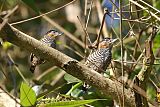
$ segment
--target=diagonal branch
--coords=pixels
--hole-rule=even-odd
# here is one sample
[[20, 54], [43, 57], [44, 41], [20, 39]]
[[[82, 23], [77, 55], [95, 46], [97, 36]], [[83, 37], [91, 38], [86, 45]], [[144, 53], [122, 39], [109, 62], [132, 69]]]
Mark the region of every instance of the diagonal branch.
[[[112, 98], [118, 101], [117, 91], [121, 95], [121, 100], [122, 98], [122, 91], [121, 84], [117, 82], [104, 77], [100, 74], [96, 72], [91, 70], [81, 63], [54, 49], [44, 45], [44, 44], [33, 38], [11, 26], [7, 23], [2, 29], [0, 32], [0, 37], [20, 47], [21, 48], [30, 52], [32, 52], [37, 55], [44, 59], [49, 61], [55, 65], [66, 71], [68, 73], [76, 77], [81, 80], [86, 82], [86, 83], [96, 87], [99, 91], [108, 96], [112, 96]], [[128, 107], [133, 107], [134, 105], [134, 96], [130, 93], [133, 93], [129, 90], [125, 89], [124, 93], [125, 101], [125, 105]], [[4, 20], [0, 19], [0, 23], [4, 22], [2, 21]], [[116, 86], [119, 87], [118, 90], [116, 90]], [[116, 85], [113, 85], [114, 84]]]

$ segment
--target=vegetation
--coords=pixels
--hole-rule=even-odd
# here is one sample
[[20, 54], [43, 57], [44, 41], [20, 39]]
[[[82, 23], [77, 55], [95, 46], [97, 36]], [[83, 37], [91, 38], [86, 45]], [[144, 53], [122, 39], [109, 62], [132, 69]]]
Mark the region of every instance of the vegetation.
[[[128, 0], [124, 1], [108, 0], [56, 0], [21, 0], [1, 0], [0, 3], [0, 69], [0, 92], [4, 92], [6, 95], [0, 94], [0, 105], [6, 106], [7, 104], [15, 106], [14, 101], [19, 106], [56, 107], [67, 107], [84, 106], [105, 107], [107, 106], [112, 107], [116, 105], [130, 107], [134, 106], [141, 107], [158, 106], [160, 101], [160, 90], [159, 85], [160, 77], [160, 35], [159, 31], [160, 15], [160, 0]], [[105, 38], [103, 37], [119, 38], [113, 48], [112, 55], [112, 62], [104, 74], [99, 74], [91, 70], [84, 65], [85, 60], [100, 39]], [[40, 39], [49, 29], [56, 29], [59, 31], [64, 33], [64, 35], [58, 38], [56, 42], [58, 51], [57, 51], [46, 46], [32, 38]], [[29, 57], [31, 52], [46, 60], [47, 62], [37, 67], [35, 73], [29, 71], [30, 66]], [[84, 81], [91, 86], [88, 90], [84, 91], [82, 85]], [[8, 95], [10, 100], [5, 101]]]

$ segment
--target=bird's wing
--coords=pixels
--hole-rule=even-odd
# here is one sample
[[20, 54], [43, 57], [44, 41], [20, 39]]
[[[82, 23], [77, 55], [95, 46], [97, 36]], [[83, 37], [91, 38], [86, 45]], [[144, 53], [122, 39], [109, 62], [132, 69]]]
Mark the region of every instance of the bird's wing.
[[89, 55], [85, 64], [90, 68], [96, 71], [103, 66], [102, 63], [103, 65], [104, 56], [103, 58], [103, 53], [99, 52], [99, 50], [98, 50], [94, 52]]

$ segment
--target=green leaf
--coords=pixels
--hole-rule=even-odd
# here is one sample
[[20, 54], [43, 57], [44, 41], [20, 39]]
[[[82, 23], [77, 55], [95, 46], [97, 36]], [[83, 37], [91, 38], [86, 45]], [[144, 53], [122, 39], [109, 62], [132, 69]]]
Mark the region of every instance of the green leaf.
[[13, 45], [9, 42], [3, 42], [2, 46], [3, 44], [3, 49], [5, 50], [11, 47]]
[[108, 100], [106, 99], [93, 99], [89, 100], [80, 100], [72, 101], [68, 101], [54, 102], [46, 104], [42, 104], [38, 106], [40, 107], [72, 107], [81, 106], [82, 105], [91, 103], [96, 101], [103, 100]]
[[35, 104], [36, 100], [36, 95], [32, 88], [27, 84], [22, 82], [20, 89], [20, 102], [22, 106], [33, 106]]
[[36, 7], [35, 2], [34, 0], [22, 0], [25, 4], [31, 8], [36, 12], [39, 13], [39, 9]]
[[70, 95], [71, 93], [72, 92], [76, 89], [80, 87], [81, 85], [82, 87], [82, 82], [80, 82], [78, 83], [73, 86], [72, 87], [66, 94], [66, 95]]

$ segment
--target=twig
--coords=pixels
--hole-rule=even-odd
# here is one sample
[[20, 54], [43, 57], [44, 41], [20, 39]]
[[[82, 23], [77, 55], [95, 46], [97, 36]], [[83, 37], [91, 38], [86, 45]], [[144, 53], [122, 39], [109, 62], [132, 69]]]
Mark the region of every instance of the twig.
[[18, 67], [16, 66], [14, 61], [9, 53], [8, 52], [8, 56], [13, 63], [15, 68], [24, 81], [28, 84], [27, 80], [25, 78]]
[[77, 16], [78, 19], [80, 23], [85, 34], [85, 40], [84, 38], [85, 47], [84, 51], [85, 55], [84, 60], [85, 58], [85, 62], [86, 60], [87, 48], [87, 37], [89, 41], [90, 41], [88, 33], [86, 30], [86, 28], [84, 28], [82, 23], [79, 17]]
[[9, 25], [14, 25], [26, 22], [32, 20], [36, 19], [49, 14], [53, 12], [57, 11], [73, 3], [78, 0], [74, 0], [62, 6], [60, 6], [60, 7], [45, 13], [31, 18], [20, 21], [12, 23]]
[[84, 26], [83, 26], [81, 21], [79, 17], [77, 16], [78, 19], [80, 23], [85, 34], [85, 50], [84, 48], [85, 58], [84, 56], [86, 62], [87, 47], [87, 40], [86, 40], [87, 38], [90, 43], [88, 44], [92, 44], [91, 43], [86, 27], [85, 29]]
[[8, 17], [17, 10], [18, 6], [19, 5], [16, 6], [10, 11], [8, 13], [3, 19], [4, 19], [2, 23], [0, 25], [0, 31], [2, 29], [4, 25], [8, 22]]
[[[151, 24], [146, 22], [140, 21], [137, 19], [133, 20], [129, 19], [123, 19], [125, 18], [121, 19], [124, 21], [135, 22], [140, 23], [149, 24]], [[114, 20], [119, 20], [119, 18], [114, 18]]]
[[90, 14], [91, 14], [93, 4], [93, 0], [92, 0], [90, 6], [90, 7], [87, 18], [85, 27], [87, 31], [88, 23], [90, 18]]
[[[123, 63], [131, 64], [135, 64], [142, 65], [144, 63], [139, 63], [131, 61], [123, 61]], [[114, 61], [121, 62], [120, 60], [112, 60]]]
[[[149, 12], [149, 10], [146, 10], [146, 8], [138, 3], [132, 0], [128, 0], [130, 1], [134, 4], [143, 9], [145, 9], [146, 12]], [[152, 12], [150, 12], [152, 16], [156, 18], [156, 19], [160, 21], [160, 18]]]
[[63, 45], [63, 46], [73, 52], [79, 56], [84, 59], [84, 55], [83, 55], [74, 49], [71, 48], [71, 47], [64, 44]]
[[[114, 84], [116, 88], [115, 89], [117, 93], [119, 103], [121, 106], [121, 97], [119, 96], [121, 96], [119, 92], [118, 94], [118, 90], [117, 92], [118, 88], [116, 85], [117, 84]], [[111, 68], [113, 72], [115, 74], [115, 69], [113, 69], [113, 66], [111, 61]], [[114, 78], [116, 78], [115, 75], [113, 75]]]
[[1, 71], [5, 78], [7, 79], [8, 76], [6, 74], [4, 69], [2, 65], [0, 63], [0, 66], [2, 70]]
[[60, 70], [60, 73], [56, 75], [56, 78], [55, 76], [54, 81], [52, 81], [51, 85], [53, 86], [67, 73], [63, 70]]
[[8, 17], [7, 19], [6, 17], [0, 25], [0, 30], [3, 28], [8, 21]]
[[0, 88], [2, 90], [12, 99], [18, 104], [20, 105], [20, 103], [17, 99], [4, 89], [3, 89], [1, 85]]
[[16, 6], [10, 11], [8, 13], [4, 18], [4, 19], [7, 18], [17, 10], [19, 6], [18, 5]]
[[58, 67], [54, 66], [50, 68], [45, 71], [40, 75], [37, 77], [36, 78], [37, 82], [38, 81], [44, 77], [46, 75]]
[[85, 0], [84, 13], [85, 17], [87, 14], [87, 6], [88, 0]]
[[91, 43], [88, 32], [87, 33], [87, 28], [84, 28], [84, 27], [81, 20], [80, 19], [78, 15], [77, 17], [80, 23], [85, 34], [87, 39], [88, 39], [89, 43], [91, 44]]
[[[106, 20], [102, 18], [104, 18], [104, 11], [103, 11], [99, 0], [94, 0], [97, 2], [95, 2], [97, 10], [100, 23], [101, 27], [103, 24], [103, 29], [101, 30], [103, 30], [103, 34], [105, 34], [101, 36], [105, 37], [109, 37], [109, 34], [107, 30], [107, 26], [106, 23], [103, 23], [103, 20]], [[98, 34], [101, 33], [102, 33], [102, 31], [101, 31], [99, 30]], [[109, 11], [107, 10], [106, 8], [105, 13]]]
[[[88, 34], [87, 30], [88, 24], [90, 17], [91, 12], [92, 10], [93, 0], [92, 0], [90, 6], [90, 7], [87, 18], [84, 31], [86, 31], [86, 33], [87, 35]], [[86, 39], [88, 39], [89, 43], [89, 45], [92, 45], [92, 43], [89, 37], [89, 34], [88, 36], [86, 35], [85, 38], [85, 46], [87, 44], [87, 40]], [[85, 61], [86, 59], [86, 58], [85, 56]], [[86, 54], [85, 52], [85, 54], [86, 57]], [[85, 50], [86, 51], [86, 47]], [[81, 23], [81, 25], [82, 25], [82, 24]]]
[[[141, 10], [132, 11], [132, 12], [129, 10], [130, 11], [124, 10], [123, 9], [122, 13], [129, 13], [129, 12], [133, 13], [134, 13], [145, 10], [146, 9], [139, 9]], [[119, 13], [119, 11], [115, 10], [114, 12], [110, 12], [110, 14]]]
[[88, 15], [87, 14], [87, 6], [88, 0], [85, 0], [84, 9], [84, 16]]
[[149, 7], [153, 9], [159, 13], [160, 13], [160, 10], [159, 10], [155, 8], [149, 4], [142, 0], [138, 0], [143, 3]]
[[[119, 6], [120, 20], [120, 36], [121, 50], [121, 68], [122, 76], [122, 80], [124, 80], [124, 71], [123, 60], [123, 54], [124, 56], [123, 51], [123, 43], [122, 30], [122, 2], [123, 1], [119, 0]], [[125, 106], [124, 101], [125, 103], [124, 92], [124, 86], [123, 84], [122, 87], [122, 107], [123, 107]], [[123, 82], [124, 85], [124, 81]]]
[[106, 10], [103, 16], [102, 22], [100, 27], [99, 32], [97, 37], [97, 41], [95, 46], [97, 46], [97, 49], [100, 41], [100, 37], [102, 33], [103, 26], [105, 21], [105, 18], [108, 13], [108, 10]]

